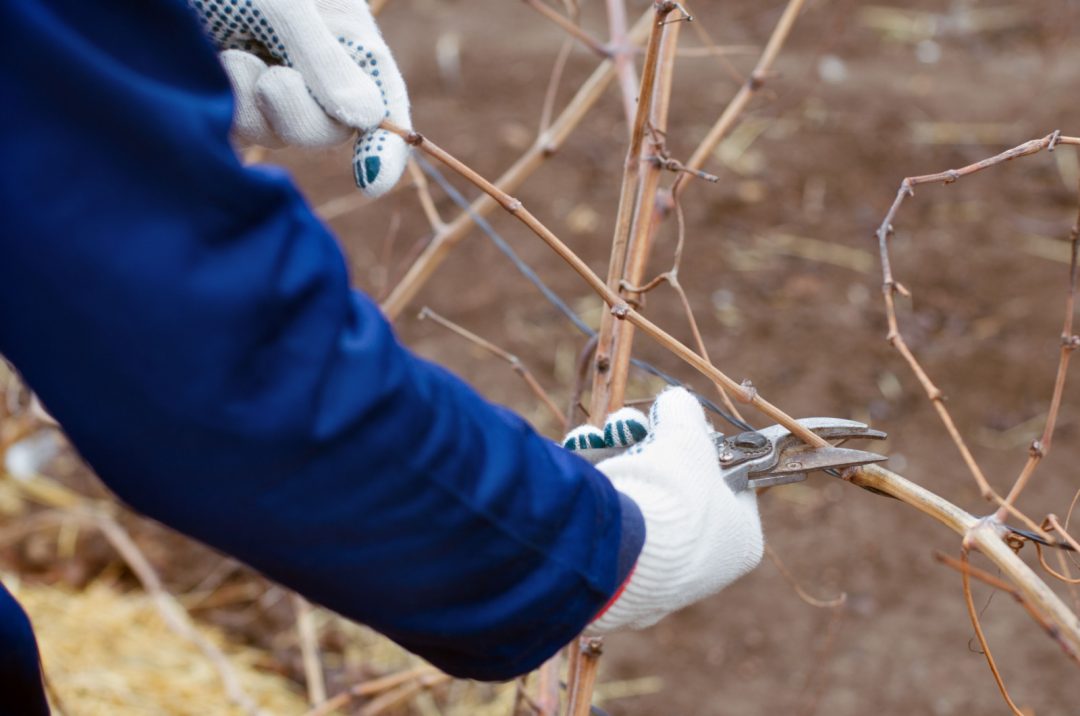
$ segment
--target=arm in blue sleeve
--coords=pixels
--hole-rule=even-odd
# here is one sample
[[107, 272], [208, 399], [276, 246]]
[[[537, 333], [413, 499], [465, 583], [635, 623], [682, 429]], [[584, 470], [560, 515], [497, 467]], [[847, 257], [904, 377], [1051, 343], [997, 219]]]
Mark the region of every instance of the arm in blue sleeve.
[[350, 290], [341, 251], [281, 171], [242, 168], [226, 140], [233, 105], [224, 76], [182, 0], [38, 0], [0, 5], [0, 48], [6, 69], [0, 81], [0, 183], [0, 350], [19, 368], [109, 487], [138, 510], [232, 555], [341, 614], [370, 625], [453, 674], [485, 679], [505, 679], [536, 666], [574, 636], [607, 601], [628, 572], [644, 538], [640, 514], [596, 470], [536, 434], [513, 413], [487, 403], [459, 379], [403, 349], [373, 301]]

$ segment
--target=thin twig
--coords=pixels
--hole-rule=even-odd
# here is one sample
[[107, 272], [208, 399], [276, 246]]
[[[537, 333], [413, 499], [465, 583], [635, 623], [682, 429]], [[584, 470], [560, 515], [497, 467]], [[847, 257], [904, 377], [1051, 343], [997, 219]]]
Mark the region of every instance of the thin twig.
[[353, 700], [376, 695], [390, 690], [412, 681], [440, 674], [434, 667], [425, 665], [402, 671], [356, 685], [336, 695], [315, 708], [307, 712], [304, 716], [326, 716], [347, 705]]
[[564, 649], [566, 655], [567, 669], [566, 688], [567, 716], [571, 716], [577, 702], [577, 691], [578, 679], [581, 675], [581, 669], [582, 651], [581, 647], [584, 637], [578, 637], [570, 642]]
[[561, 660], [558, 654], [543, 664], [539, 670], [537, 680], [537, 695], [535, 702], [537, 716], [558, 716], [560, 705], [560, 686], [559, 671]]
[[792, 588], [800, 599], [808, 605], [818, 608], [837, 608], [843, 606], [847, 600], [847, 593], [841, 592], [839, 596], [832, 599], [824, 600], [813, 597], [803, 588], [787, 568], [776, 552], [770, 545], [765, 544], [765, 554], [773, 564], [784, 579]]
[[[1080, 489], [1078, 489], [1071, 502], [1066, 514], [1063, 527], [1061, 531], [1068, 534], [1069, 524], [1074, 511], [1080, 501]], [[1078, 559], [1074, 561], [1080, 561], [1080, 557]]]
[[530, 212], [525, 208], [521, 201], [510, 196], [418, 132], [406, 130], [385, 120], [379, 127], [404, 137], [407, 142], [441, 162], [485, 192], [507, 211], [528, 227], [567, 263], [610, 307], [616, 317], [631, 322], [640, 330], [711, 380], [719, 383], [740, 401], [751, 405], [789, 430], [807, 444], [816, 447], [824, 447], [829, 444], [779, 408], [763, 398], [753, 386], [738, 383], [629, 306], [617, 293], [613, 291], [590, 269], [586, 263]]
[[598, 637], [581, 637], [578, 642], [578, 647], [580, 655], [579, 664], [575, 671], [577, 675], [576, 685], [568, 709], [568, 716], [590, 716], [592, 700], [599, 664], [599, 660], [603, 650], [603, 640]]
[[521, 709], [524, 704], [528, 704], [534, 715], [537, 710], [533, 706], [527, 692], [528, 678], [529, 674], [525, 674], [514, 680], [515, 691], [514, 698], [510, 711], [510, 716], [520, 716]]
[[[658, 276], [641, 288], [625, 287], [631, 294], [627, 300], [633, 300], [633, 293], [644, 293], [661, 284], [666, 282], [676, 291], [691, 330], [697, 350], [705, 360], [711, 362], [709, 354], [689, 299], [678, 278], [685, 242], [685, 219], [680, 198], [669, 193], [668, 198], [674, 204], [677, 221], [677, 241], [671, 269]], [[714, 386], [726, 409], [740, 421], [745, 423], [745, 419], [734, 403], [722, 384], [714, 382]]]
[[693, 47], [680, 50], [680, 56], [694, 57], [699, 56], [715, 56], [726, 73], [735, 82], [741, 84], [746, 80], [736, 67], [727, 59], [726, 54], [752, 54], [760, 52], [760, 48], [756, 46], [721, 46], [713, 39], [702, 22], [695, 22], [692, 27], [703, 45], [702, 47]]
[[424, 307], [419, 314], [419, 319], [429, 319], [509, 364], [514, 372], [518, 374], [554, 418], [562, 433], [566, 432], [568, 428], [566, 417], [528, 369], [517, 356], [483, 338], [435, 312], [428, 307]]
[[1007, 506], [1014, 504], [1029, 481], [1037, 466], [1050, 453], [1055, 426], [1061, 405], [1071, 355], [1080, 345], [1080, 337], [1073, 335], [1073, 324], [1077, 286], [1078, 266], [1078, 248], [1080, 248], [1080, 202], [1078, 202], [1078, 214], [1070, 233], [1070, 264], [1068, 288], [1057, 371], [1050, 405], [1043, 433], [1040, 439], [1032, 443], [1029, 450], [1029, 457], [1017, 479], [1005, 499], [1005, 504], [1000, 507], [997, 513], [998, 520], [1004, 520], [1008, 512]]
[[0, 547], [6, 547], [24, 538], [29, 534], [47, 527], [59, 527], [64, 524], [67, 513], [64, 509], [47, 509], [38, 511], [22, 517], [0, 530]]
[[[658, 2], [653, 5], [655, 13], [648, 41], [638, 96], [638, 102], [625, 161], [618, 208], [607, 273], [606, 288], [613, 293], [618, 293], [627, 267], [627, 254], [640, 191], [639, 178], [641, 171], [646, 129], [655, 99], [654, 93], [661, 56], [661, 43], [665, 35], [672, 30], [662, 21], [676, 9], [673, 2]], [[617, 316], [606, 313], [602, 318], [594, 364], [595, 368], [590, 412], [594, 421], [602, 421], [608, 412], [618, 407], [625, 382], [625, 372], [613, 372], [617, 358], [621, 363], [623, 352], [616, 358], [616, 352], [619, 348], [616, 328]]]
[[[473, 215], [473, 219], [478, 227], [555, 309], [571, 322], [576, 329], [589, 338], [594, 347], [596, 334], [539, 276], [492, 226], [485, 218]], [[644, 361], [631, 357], [631, 364], [636, 368], [658, 378], [668, 385], [681, 386], [689, 390], [702, 405], [740, 431], [753, 429], [744, 420], [722, 409], [710, 400], [667, 373]], [[423, 170], [432, 177], [458, 206], [468, 211], [469, 204], [457, 189], [445, 179], [439, 171], [421, 156], [416, 156], [417, 160]], [[571, 406], [577, 405], [585, 386], [575, 390], [577, 396], [572, 399]], [[568, 415], [568, 423], [575, 423], [572, 409]], [[588, 417], [587, 408], [582, 412]], [[725, 403], [730, 404], [729, 398]]]
[[935, 551], [934, 556], [940, 562], [966, 575], [974, 578], [990, 586], [1011, 596], [1062, 649], [1073, 661], [1077, 661], [1077, 654], [1067, 642], [1061, 639], [1057, 629], [1050, 623], [1036, 610], [1029, 603], [1018, 589], [992, 574], [971, 565], [966, 557], [962, 560], [958, 560], [939, 551]]
[[42, 430], [41, 425], [37, 421], [26, 419], [21, 420], [7, 421], [0, 425], [0, 462], [9, 449], [18, 443]]
[[606, 6], [609, 29], [609, 40], [625, 116], [628, 133], [633, 123], [637, 101], [638, 82], [633, 61], [633, 48], [627, 34], [627, 21], [625, 0], [606, 0]]
[[565, 69], [568, 60], [574, 46], [573, 39], [567, 38], [562, 44], [555, 60], [545, 94], [540, 116], [538, 135], [543, 135], [550, 129], [554, 106], [558, 95], [558, 91]]
[[[944, 402], [944, 394], [934, 383], [908, 346], [899, 328], [894, 295], [910, 296], [910, 292], [893, 277], [889, 252], [889, 241], [894, 231], [895, 219], [906, 198], [914, 195], [914, 187], [923, 184], [950, 184], [966, 176], [997, 166], [1013, 159], [1034, 154], [1061, 144], [1080, 144], [1080, 137], [1065, 137], [1056, 131], [1040, 139], [1034, 139], [993, 156], [963, 167], [933, 174], [904, 178], [891, 206], [876, 233], [882, 265], [883, 282], [882, 287], [888, 325], [887, 340], [902, 356], [923, 388], [979, 488], [981, 495], [999, 506], [997, 518], [1000, 522], [1007, 512], [1023, 522], [1027, 527], [1041, 536], [1047, 537], [1041, 527], [1000, 496], [991, 486], [960, 433]], [[1052, 411], [1046, 426], [1052, 431], [1060, 398], [1057, 386], [1064, 386], [1064, 370], [1068, 364], [1065, 342], [1063, 339], [1063, 357], [1059, 364]], [[1072, 266], [1066, 328], [1071, 330], [1076, 262]], [[1039, 459], [1038, 450], [1032, 449], [1032, 456], [1021, 475], [1021, 480], [1026, 482]], [[1048, 437], [1053, 433], [1045, 432], [1043, 437]]]
[[[1047, 531], [1056, 531], [1062, 536], [1063, 540], [1073, 548], [1074, 552], [1068, 556], [1064, 550], [1058, 550], [1057, 555], [1061, 572], [1066, 578], [1066, 582], [1075, 607], [1080, 611], [1080, 591], [1071, 580], [1070, 562], [1075, 566], [1075, 556], [1080, 550], [1080, 544], [1068, 532], [1069, 521], [1080, 497], [1080, 490], [1077, 490], [1066, 514], [1064, 525], [1060, 524], [1057, 517], [1050, 513], [1044, 522], [1047, 526]], [[1069, 556], [1073, 557], [1072, 562]]]
[[[639, 113], [648, 111], [648, 122], [640, 128], [649, 134], [651, 140], [643, 142], [634, 158], [636, 162], [637, 186], [631, 220], [626, 229], [628, 238], [624, 263], [620, 268], [618, 287], [624, 298], [630, 299], [623, 287], [627, 281], [632, 284], [640, 283], [644, 275], [653, 243], [654, 224], [657, 219], [657, 199], [662, 169], [656, 162], [646, 162], [642, 169], [642, 160], [664, 154], [664, 138], [667, 128], [674, 74], [675, 57], [681, 25], [674, 25], [663, 35], [653, 68], [649, 64], [650, 56], [646, 56]], [[604, 352], [598, 354], [594, 381], [593, 410], [603, 408], [605, 412], [622, 406], [628, 377], [634, 330], [632, 325], [620, 323], [614, 329], [611, 346], [607, 349], [609, 369], [606, 373], [599, 368], [604, 364]], [[645, 79], [655, 73], [655, 88], [651, 95], [646, 95]], [[604, 323], [602, 321], [599, 347], [603, 348]], [[606, 315], [603, 320], [614, 323], [614, 316]], [[619, 246], [617, 239], [612, 252]]]
[[[1071, 571], [1070, 562], [1063, 551], [1057, 551], [1057, 557], [1061, 573], [1071, 580]], [[1080, 590], [1077, 585], [1067, 582], [1066, 587], [1072, 599], [1073, 608], [1080, 611]]]
[[420, 677], [391, 691], [387, 691], [360, 710], [358, 716], [377, 716], [410, 698], [421, 690], [434, 687], [451, 679], [447, 674], [436, 673]]
[[447, 225], [440, 215], [430, 192], [430, 188], [425, 174], [420, 169], [415, 160], [411, 156], [407, 163], [407, 167], [411, 178], [416, 188], [417, 195], [426, 218], [433, 231], [437, 233], [445, 230]]
[[587, 421], [589, 417], [589, 411], [582, 403], [582, 398], [589, 380], [593, 357], [598, 339], [598, 335], [594, 333], [580, 350], [575, 363], [575, 377], [574, 386], [568, 403], [567, 414], [568, 425], [574, 423], [579, 409]]
[[678, 160], [670, 157], [653, 156], [648, 159], [660, 168], [666, 171], [678, 174], [685, 174], [691, 177], [700, 179], [709, 183], [719, 183], [719, 176], [688, 167]]
[[[644, 267], [650, 248], [650, 233], [647, 225], [659, 185], [659, 170], [648, 166], [642, 171], [646, 132], [650, 123], [660, 133], [666, 129], [673, 78], [674, 54], [681, 25], [669, 26], [663, 21], [678, 7], [677, 3], [663, 1], [654, 3], [655, 16], [647, 45], [636, 111], [629, 142], [606, 286], [609, 291], [616, 292], [632, 267]], [[618, 321], [614, 313], [604, 313], [595, 352], [595, 367], [590, 412], [592, 421], [598, 424], [608, 412], [620, 406], [624, 398], [631, 351], [633, 325]], [[603, 643], [600, 638], [582, 638], [580, 659], [571, 677], [574, 687], [568, 708], [569, 716], [587, 716], [590, 710], [598, 665]]]
[[[691, 47], [684, 47], [679, 49], [676, 54], [679, 58], [725, 57], [729, 55], [735, 55], [752, 54], [758, 52], [760, 48], [754, 45], [732, 45], [728, 46], [710, 45], [711, 46]], [[700, 23], [695, 23], [695, 27], [699, 27]]]
[[325, 701], [327, 697], [325, 678], [319, 652], [318, 638], [314, 620], [314, 612], [312, 606], [300, 594], [292, 593], [291, 599], [296, 618], [298, 639], [300, 646], [309, 702], [314, 707]]
[[[1061, 524], [1056, 515], [1050, 513], [1044, 520], [1044, 526], [1047, 532], [1057, 532], [1062, 542], [1070, 548], [1074, 554], [1080, 553], [1080, 542], [1071, 536], [1068, 531], [1068, 520], [1076, 503], [1076, 497], [1072, 502], [1064, 525]], [[1076, 496], [1080, 496], [1079, 490]]]
[[[355, 186], [342, 195], [322, 202], [314, 208], [314, 213], [325, 222], [338, 218], [354, 211], [371, 205], [376, 200], [356, 190]], [[384, 198], [405, 190], [409, 187], [409, 182], [398, 182], [383, 196]]]
[[[1080, 578], [1073, 578], [1067, 574], [1059, 572], [1050, 566], [1046, 561], [1042, 546], [1038, 541], [1034, 542], [1039, 562], [1044, 569], [1046, 571], [1059, 580], [1069, 585], [1076, 585], [1080, 584]], [[1060, 557], [1062, 555], [1058, 553]]]
[[[901, 355], [922, 386], [943, 424], [947, 432], [959, 451], [966, 466], [973, 476], [983, 497], [1004, 505], [1004, 500], [990, 485], [956, 426], [952, 417], [944, 403], [945, 397], [943, 392], [934, 384], [909, 347], [899, 329], [896, 314], [894, 293], [910, 296], [905, 287], [890, 280], [885, 283], [883, 289], [888, 325], [887, 340]], [[1028, 525], [1041, 534], [1041, 531], [1034, 522], [1018, 514]]]
[[[703, 173], [701, 169], [707, 158], [731, 129], [752, 98], [761, 87], [788, 36], [805, 0], [790, 0], [776, 26], [752, 73], [729, 103], [713, 127], [695, 151], [690, 160], [684, 164], [676, 162], [670, 166], [677, 167], [680, 172], [667, 196], [667, 201], [657, 206], [656, 213], [662, 215], [671, 207], [681, 208], [679, 201], [682, 192], [690, 177], [715, 178]], [[731, 399], [732, 394], [741, 400], [745, 399], [737, 392], [733, 392], [723, 381], [713, 381], [727, 407], [733, 412], [738, 420], [743, 421]], [[696, 333], [696, 321], [688, 308], [688, 302], [678, 282], [676, 272], [671, 278], [675, 281], [669, 281], [680, 295], [685, 310]], [[704, 349], [704, 342], [699, 340], [698, 345], [701, 356], [706, 363], [710, 362]], [[650, 232], [655, 232], [662, 216], [651, 219]], [[680, 242], [685, 233], [680, 219]], [[640, 274], [632, 283], [638, 283], [642, 280]], [[704, 32], [705, 41], [712, 41]], [[681, 254], [681, 242], [676, 253]]]
[[[562, 43], [556, 57], [548, 83], [543, 102], [537, 136], [545, 134], [550, 127], [558, 92], [570, 55], [574, 48], [575, 42], [573, 37], [566, 37]], [[573, 22], [578, 23], [580, 18], [580, 7], [574, 0], [564, 0], [564, 5], [567, 15]]]
[[[764, 84], [779, 53], [790, 33], [796, 19], [806, 0], [789, 0], [754, 69], [686, 163], [687, 167], [692, 170], [700, 170], [724, 137], [729, 133], [738, 118]], [[687, 184], [686, 179], [688, 175], [683, 174], [677, 178], [672, 188], [672, 194], [679, 195]]]
[[559, 27], [568, 34], [579, 41], [586, 47], [602, 58], [608, 58], [612, 55], [607, 48], [599, 41], [585, 30], [577, 23], [559, 13], [542, 0], [524, 0], [524, 2]]
[[[1060, 535], [1062, 540], [1070, 546], [1074, 552], [1080, 553], [1080, 543], [1068, 533], [1068, 519], [1063, 526], [1055, 514], [1049, 514], [1046, 519], [1048, 530], [1056, 531]], [[1075, 497], [1073, 503], [1075, 506]]]
[[[503, 192], [514, 191], [551, 156], [555, 154], [614, 79], [615, 69], [613, 60], [605, 60], [589, 77], [546, 132], [538, 136], [532, 147], [515, 162], [495, 183]], [[382, 305], [383, 312], [392, 320], [397, 318], [434, 273], [455, 246], [463, 240], [473, 226], [475, 216], [485, 216], [500, 205], [490, 196], [481, 196], [473, 202], [468, 211], [462, 212], [432, 239]], [[648, 27], [651, 13], [645, 13], [631, 32], [632, 40], [642, 36]]]
[[214, 595], [218, 588], [241, 567], [240, 563], [231, 558], [223, 557], [213, 569], [195, 585], [178, 596], [179, 600], [189, 612], [200, 606], [205, 601]]
[[964, 549], [961, 553], [961, 570], [963, 588], [966, 605], [978, 640], [996, 683], [1004, 699], [1015, 716], [1026, 716], [1015, 704], [1009, 694], [998, 669], [980, 623], [973, 599], [970, 582], [971, 571], [968, 562], [968, 553]]
[[388, 289], [394, 248], [401, 226], [401, 215], [400, 211], [395, 211], [392, 215], [390, 224], [382, 242], [376, 271], [374, 271], [372, 295], [382, 299]]

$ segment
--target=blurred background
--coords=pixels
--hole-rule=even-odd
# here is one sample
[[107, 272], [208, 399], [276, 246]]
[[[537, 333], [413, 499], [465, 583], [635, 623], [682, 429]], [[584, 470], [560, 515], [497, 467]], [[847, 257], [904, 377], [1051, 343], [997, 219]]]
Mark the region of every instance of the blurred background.
[[[762, 91], [705, 167], [719, 183], [694, 182], [682, 199], [688, 225], [681, 277], [715, 364], [796, 416], [829, 415], [865, 420], [888, 432], [889, 467], [976, 513], [989, 512], [919, 385], [887, 342], [874, 233], [903, 177], [960, 167], [1056, 129], [1079, 135], [1080, 54], [1074, 36], [1080, 5], [1070, 0], [979, 2], [928, 0], [887, 5], [809, 0]], [[725, 592], [642, 632], [608, 638], [601, 674], [601, 706], [610, 714], [994, 714], [1007, 712], [975, 641], [956, 573], [934, 562], [933, 550], [958, 554], [959, 538], [909, 508], [822, 475], [772, 491], [761, 499], [767, 541], [803, 590], [822, 600], [848, 595], [843, 607], [819, 608], [805, 602], [770, 561]], [[902, 329], [929, 373], [948, 396], [948, 406], [993, 485], [1005, 491], [1025, 462], [1028, 445], [1042, 430], [1053, 382], [1068, 275], [1068, 231], [1076, 217], [1079, 165], [1072, 147], [1020, 160], [947, 186], [922, 186], [900, 214], [892, 247], [895, 274], [914, 294], [899, 303]], [[391, 0], [380, 20], [411, 90], [415, 127], [491, 179], [532, 145], [562, 33], [523, 3]], [[569, 400], [584, 339], [479, 231], [471, 232], [396, 323], [406, 344], [464, 377], [489, 399], [515, 408], [553, 438], [561, 431], [511, 368], [416, 313], [425, 305], [517, 355], [562, 407]], [[280, 589], [162, 528], [125, 516], [123, 520], [174, 594], [199, 593], [191, 612], [232, 643], [243, 643], [253, 668], [302, 684], [292, 605]], [[515, 195], [602, 275], [606, 269], [627, 137], [618, 89], [613, 85], [565, 144]], [[389, 197], [370, 204], [352, 188], [348, 148], [321, 153], [268, 152], [258, 160], [284, 165], [340, 238], [358, 288], [383, 297], [432, 233], [408, 179]], [[679, 58], [667, 143], [673, 157], [686, 160], [750, 71], [785, 5], [781, 2], [697, 2], [687, 6], [721, 52], [690, 52]], [[32, 526], [39, 509], [23, 492], [7, 490], [0, 567], [28, 590], [44, 588], [62, 603], [105, 585], [135, 593], [137, 583], [100, 536], [84, 530], [72, 543], [61, 525]], [[1080, 687], [1073, 665], [1010, 598], [976, 587], [976, 605], [1014, 700], [1034, 715], [1076, 713]], [[1065, 514], [1078, 487], [1080, 377], [1066, 389], [1055, 447], [1019, 504], [1028, 515]], [[331, 691], [413, 663], [369, 633], [319, 613], [317, 621]], [[494, 214], [492, 226], [593, 327], [602, 304], [554, 254], [507, 215]], [[508, 690], [452, 683], [403, 702], [385, 713], [508, 713]], [[663, 285], [648, 295], [646, 314], [686, 343], [692, 340], [675, 292]], [[634, 352], [707, 395], [712, 387], [678, 360], [639, 336]], [[85, 494], [104, 495], [74, 456], [65, 452], [49, 464], [49, 474]], [[569, 55], [556, 113], [599, 62], [580, 46]], [[649, 274], [669, 269], [676, 236], [672, 220], [660, 232]], [[603, 2], [582, 0], [582, 25], [606, 38]], [[635, 372], [630, 397], [650, 397], [662, 384]], [[460, 209], [433, 186], [438, 211], [449, 221]], [[685, 26], [682, 46], [706, 48], [702, 36]], [[650, 5], [628, 0], [631, 21]], [[301, 695], [278, 709], [303, 708]], [[450, 179], [471, 200], [476, 190]]]

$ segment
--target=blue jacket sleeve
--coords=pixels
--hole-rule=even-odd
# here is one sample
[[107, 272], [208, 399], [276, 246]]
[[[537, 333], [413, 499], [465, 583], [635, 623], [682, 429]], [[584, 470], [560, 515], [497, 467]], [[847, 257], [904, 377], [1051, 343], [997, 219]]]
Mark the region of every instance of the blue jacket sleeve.
[[536, 434], [515, 414], [485, 402], [462, 381], [402, 348], [374, 303], [351, 290], [341, 251], [281, 171], [242, 168], [226, 140], [233, 106], [225, 77], [182, 0], [37, 0], [0, 4], [0, 51], [3, 61], [0, 119], [0, 350], [19, 368], [108, 486], [143, 513], [236, 557], [323, 605], [374, 627], [452, 674], [484, 679], [505, 679], [538, 665], [577, 633], [612, 595], [635, 559], [643, 537], [640, 515], [594, 469]]

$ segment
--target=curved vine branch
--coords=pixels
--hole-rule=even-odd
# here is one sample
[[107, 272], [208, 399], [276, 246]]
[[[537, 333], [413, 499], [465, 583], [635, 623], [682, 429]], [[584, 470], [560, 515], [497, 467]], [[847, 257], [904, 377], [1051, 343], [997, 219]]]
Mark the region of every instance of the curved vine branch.
[[[879, 466], [867, 466], [844, 474], [845, 480], [859, 486], [894, 497], [948, 527], [963, 537], [966, 548], [979, 550], [998, 566], [1008, 579], [1012, 581], [1032, 606], [1060, 631], [1062, 639], [1074, 649], [1080, 651], [1080, 619], [1003, 540], [1005, 529], [997, 520], [977, 518], [931, 491]], [[491, 196], [510, 213], [527, 226], [552, 248], [609, 305], [617, 316], [627, 320], [710, 379], [720, 383], [742, 401], [754, 406], [811, 445], [824, 447], [825, 441], [806, 430], [789, 415], [765, 400], [752, 388], [738, 383], [630, 307], [572, 251], [518, 201], [500, 190], [471, 169], [418, 133], [408, 131], [384, 122], [383, 127], [404, 137], [412, 144], [455, 171]], [[1062, 137], [1060, 143], [1080, 144], [1080, 138]]]

